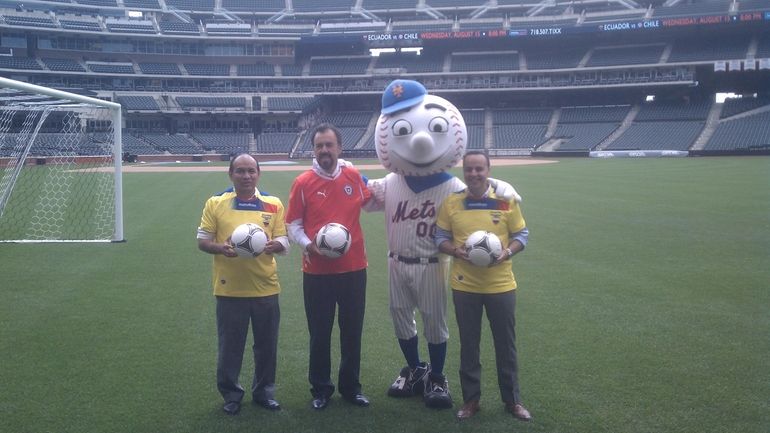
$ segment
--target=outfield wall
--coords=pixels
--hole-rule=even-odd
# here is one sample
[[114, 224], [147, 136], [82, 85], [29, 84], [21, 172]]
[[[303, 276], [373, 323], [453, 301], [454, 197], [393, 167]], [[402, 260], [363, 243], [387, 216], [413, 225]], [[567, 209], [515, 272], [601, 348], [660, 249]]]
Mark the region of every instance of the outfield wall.
[[[631, 151], [567, 151], [543, 152], [533, 151], [529, 156], [535, 158], [564, 158], [573, 157], [582, 158], [586, 157], [607, 159], [612, 158], [648, 158], [671, 157], [704, 156], [770, 156], [770, 148], [750, 148], [737, 150], [711, 151], [635, 150]], [[214, 161], [230, 161], [230, 154], [159, 154], [151, 155], [132, 155], [137, 159], [129, 162], [124, 159], [124, 163], [147, 162], [191, 162]], [[286, 154], [256, 154], [260, 161], [280, 161], [290, 159], [312, 159], [312, 154], [290, 157]], [[54, 157], [33, 157], [25, 159], [25, 165], [44, 165], [53, 163]], [[92, 164], [97, 160], [102, 161], [104, 156], [74, 156], [74, 164]], [[371, 160], [377, 157], [373, 154], [359, 154], [355, 152], [345, 151], [342, 156], [347, 159], [366, 158]], [[0, 167], [4, 167], [10, 164], [16, 158], [2, 157], [0, 161]], [[489, 154], [493, 158], [498, 158], [503, 156], [498, 154]]]
[[[73, 163], [76, 164], [88, 164], [92, 165], [98, 163], [104, 162], [107, 155], [103, 155], [99, 156], [57, 156], [59, 157], [50, 156], [46, 157], [42, 156], [33, 156], [25, 158], [25, 166], [34, 165], [43, 165], [55, 163], [56, 160], [65, 161], [69, 164]], [[3, 157], [0, 160], [0, 167], [5, 167], [18, 160], [17, 158]]]
[[[134, 161], [127, 161], [124, 155], [124, 162], [177, 162], [224, 161], [230, 161], [230, 154], [154, 154], [152, 155], [129, 155], [136, 158]], [[74, 156], [67, 157], [68, 163], [83, 164], [93, 164], [97, 161], [103, 161], [105, 156]], [[32, 156], [25, 159], [25, 165], [45, 165], [54, 163], [56, 157]], [[288, 159], [287, 154], [259, 154], [259, 161], [284, 160]], [[2, 157], [0, 160], [0, 167], [4, 167], [17, 160], [16, 158]], [[57, 158], [62, 160], [62, 157]]]

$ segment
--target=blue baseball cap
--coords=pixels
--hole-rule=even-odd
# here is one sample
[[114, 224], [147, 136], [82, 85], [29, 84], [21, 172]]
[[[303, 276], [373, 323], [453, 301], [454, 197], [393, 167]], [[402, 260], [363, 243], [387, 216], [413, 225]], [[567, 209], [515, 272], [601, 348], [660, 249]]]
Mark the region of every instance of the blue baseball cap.
[[426, 89], [420, 82], [409, 80], [395, 80], [388, 85], [383, 94], [382, 99], [382, 106], [381, 113], [388, 114], [419, 104], [424, 98], [427, 93]]

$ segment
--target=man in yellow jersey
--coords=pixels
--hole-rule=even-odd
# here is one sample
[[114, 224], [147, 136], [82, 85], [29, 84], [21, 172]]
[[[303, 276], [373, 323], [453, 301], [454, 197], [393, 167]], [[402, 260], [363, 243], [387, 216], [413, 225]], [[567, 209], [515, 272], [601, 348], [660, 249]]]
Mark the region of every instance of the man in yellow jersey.
[[[269, 410], [280, 410], [280, 405], [274, 398], [278, 334], [280, 315], [278, 296], [280, 290], [274, 254], [286, 255], [289, 247], [284, 217], [284, 207], [280, 200], [257, 190], [260, 170], [257, 160], [248, 154], [239, 154], [230, 161], [229, 175], [233, 188], [209, 198], [205, 205], [197, 235], [199, 249], [213, 255], [213, 287], [216, 300], [216, 315], [218, 340], [217, 387], [224, 400], [223, 411], [232, 416], [239, 412], [244, 391], [239, 382], [239, 377], [250, 322], [253, 336], [254, 374], [251, 391], [254, 402]], [[245, 223], [254, 223], [263, 228], [269, 239], [263, 253], [253, 258], [238, 257], [230, 240], [230, 235], [236, 227]]]
[[[517, 356], [515, 344], [515, 326], [516, 282], [509, 261], [511, 257], [525, 248], [528, 238], [528, 231], [518, 203], [498, 197], [488, 183], [490, 160], [483, 151], [471, 150], [466, 153], [463, 159], [463, 173], [467, 189], [449, 196], [443, 203], [438, 214], [435, 240], [440, 251], [454, 257], [450, 277], [450, 282], [461, 344], [460, 379], [464, 403], [456, 415], [460, 420], [472, 417], [480, 408], [479, 402], [481, 394], [481, 367], [479, 356], [482, 314], [485, 309], [490, 324], [495, 348], [498, 383], [505, 409], [518, 419], [526, 421], [531, 420], [531, 415], [521, 402], [519, 390]], [[469, 235], [478, 230], [491, 232], [498, 236], [502, 242], [504, 249], [500, 257], [488, 267], [476, 267], [468, 259], [464, 244]]]

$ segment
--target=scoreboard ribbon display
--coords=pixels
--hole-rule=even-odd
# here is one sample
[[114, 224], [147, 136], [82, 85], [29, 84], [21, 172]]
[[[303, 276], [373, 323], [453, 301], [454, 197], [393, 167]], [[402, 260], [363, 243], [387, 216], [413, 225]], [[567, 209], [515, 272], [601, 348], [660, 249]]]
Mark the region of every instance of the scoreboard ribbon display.
[[[471, 30], [452, 31], [448, 30], [381, 33], [364, 34], [360, 36], [367, 45], [382, 47], [415, 46], [425, 41], [520, 38], [525, 37], [530, 38], [557, 37], [561, 35], [600, 32], [633, 32], [655, 30], [666, 28], [738, 24], [751, 22], [758, 23], [770, 24], [770, 11], [754, 11], [738, 13], [733, 15], [727, 14], [688, 16], [664, 18], [629, 20], [568, 26], [551, 26], [535, 27], [527, 26], [523, 28]], [[324, 36], [313, 36], [312, 39], [324, 38]]]

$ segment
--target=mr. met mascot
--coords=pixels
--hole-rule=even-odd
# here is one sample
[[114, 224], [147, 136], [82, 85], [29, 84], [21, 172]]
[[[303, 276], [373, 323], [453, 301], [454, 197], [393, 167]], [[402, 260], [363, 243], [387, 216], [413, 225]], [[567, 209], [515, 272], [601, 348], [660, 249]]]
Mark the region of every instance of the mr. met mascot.
[[[448, 333], [446, 320], [447, 306], [446, 286], [449, 257], [439, 254], [434, 238], [438, 210], [444, 199], [453, 193], [467, 188], [461, 180], [447, 172], [461, 161], [467, 147], [467, 130], [462, 115], [453, 104], [442, 98], [428, 93], [421, 83], [409, 80], [395, 80], [387, 87], [382, 96], [382, 108], [374, 138], [378, 157], [382, 165], [391, 172], [383, 178], [369, 181], [369, 185], [386, 217], [389, 253], [389, 283], [390, 311], [399, 344], [407, 363], [387, 392], [392, 397], [404, 397], [422, 394], [426, 406], [434, 408], [450, 408], [452, 403], [444, 370]], [[414, 309], [418, 309], [423, 320], [424, 336], [427, 341], [430, 363], [420, 360]], [[505, 182], [491, 180], [499, 195], [521, 201], [514, 188]]]

